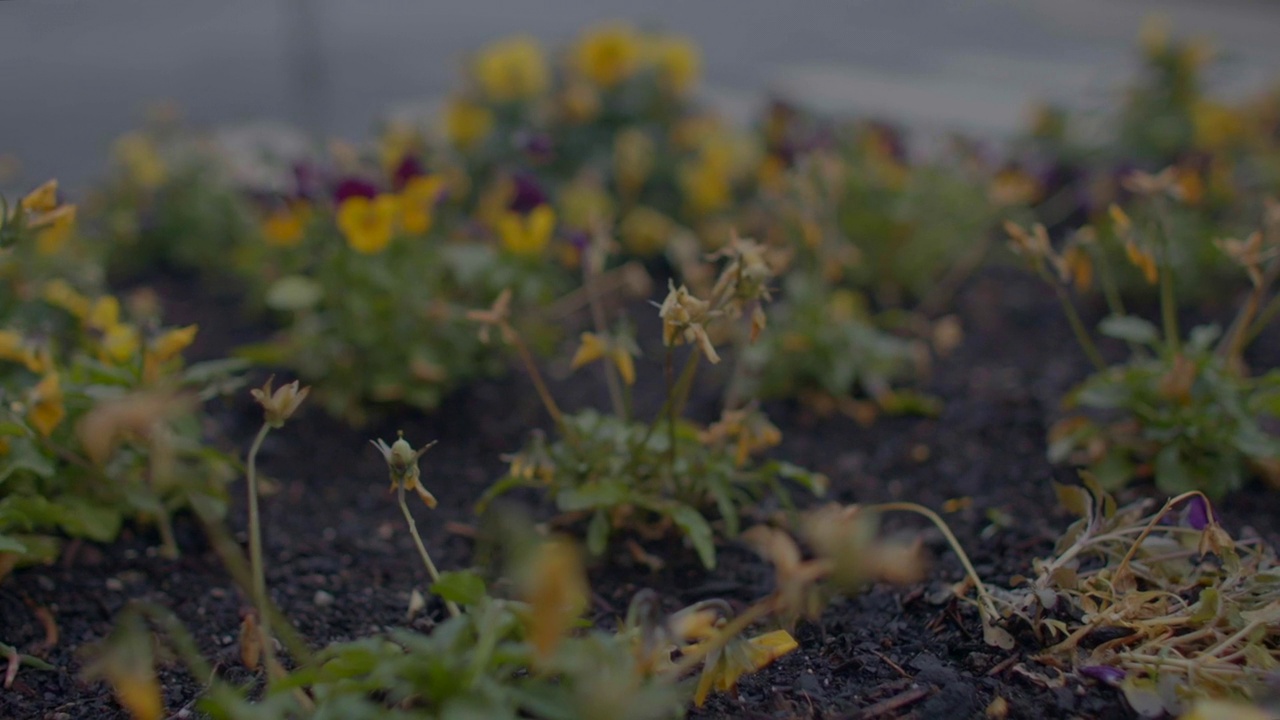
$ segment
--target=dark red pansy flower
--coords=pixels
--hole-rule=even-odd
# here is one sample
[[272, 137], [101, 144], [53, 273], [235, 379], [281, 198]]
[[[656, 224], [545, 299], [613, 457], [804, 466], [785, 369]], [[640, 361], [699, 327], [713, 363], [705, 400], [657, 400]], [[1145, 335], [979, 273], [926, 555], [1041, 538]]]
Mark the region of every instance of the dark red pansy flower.
[[525, 214], [539, 206], [548, 203], [548, 196], [531, 173], [517, 172], [512, 175], [514, 192], [508, 207], [514, 212]]
[[393, 173], [392, 180], [393, 188], [397, 191], [401, 190], [414, 178], [426, 175], [426, 169], [418, 158], [412, 155], [406, 155], [400, 162], [395, 169]]
[[334, 202], [340, 205], [346, 200], [353, 197], [363, 197], [371, 199], [377, 196], [378, 192], [377, 186], [366, 179], [354, 177], [348, 177], [339, 181], [333, 192]]

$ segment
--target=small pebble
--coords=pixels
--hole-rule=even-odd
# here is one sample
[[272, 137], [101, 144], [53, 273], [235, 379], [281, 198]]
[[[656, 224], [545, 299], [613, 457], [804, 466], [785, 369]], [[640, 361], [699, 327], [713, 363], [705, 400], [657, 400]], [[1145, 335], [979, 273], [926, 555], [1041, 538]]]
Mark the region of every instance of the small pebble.
[[105, 582], [105, 586], [108, 591], [115, 592], [121, 592], [124, 588], [122, 581], [117, 578], [113, 577], [107, 579]]
[[336, 601], [333, 595], [323, 590], [317, 590], [314, 596], [313, 601], [314, 605], [321, 607], [327, 607], [332, 605]]

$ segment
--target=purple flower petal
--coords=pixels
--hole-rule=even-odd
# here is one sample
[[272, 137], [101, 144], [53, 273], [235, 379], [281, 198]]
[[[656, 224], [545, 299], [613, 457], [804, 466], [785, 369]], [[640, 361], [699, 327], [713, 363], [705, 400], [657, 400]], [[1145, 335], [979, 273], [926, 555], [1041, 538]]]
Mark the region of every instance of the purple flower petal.
[[1188, 525], [1196, 530], [1204, 530], [1209, 524], [1211, 511], [1206, 501], [1202, 496], [1197, 495], [1191, 497], [1187, 502], [1185, 514], [1185, 520]]
[[515, 192], [509, 205], [510, 210], [523, 214], [528, 213], [540, 205], [548, 204], [548, 197], [531, 174], [522, 172], [513, 174], [512, 178], [514, 183]]
[[1086, 666], [1079, 669], [1080, 674], [1095, 680], [1111, 685], [1117, 685], [1123, 680], [1126, 674], [1123, 670], [1109, 666], [1097, 665], [1095, 666]]
[[378, 188], [372, 183], [362, 178], [349, 177], [340, 181], [336, 187], [333, 194], [335, 203], [339, 204], [352, 197], [363, 197], [373, 199], [378, 193]]
[[294, 164], [293, 173], [295, 185], [295, 195], [297, 199], [313, 200], [320, 195], [323, 184], [323, 175], [321, 169], [314, 163], [306, 161]]
[[425, 176], [426, 172], [424, 167], [417, 157], [410, 155], [406, 155], [397, 166], [392, 177], [393, 188], [398, 191], [402, 190], [407, 185], [409, 181], [417, 177]]

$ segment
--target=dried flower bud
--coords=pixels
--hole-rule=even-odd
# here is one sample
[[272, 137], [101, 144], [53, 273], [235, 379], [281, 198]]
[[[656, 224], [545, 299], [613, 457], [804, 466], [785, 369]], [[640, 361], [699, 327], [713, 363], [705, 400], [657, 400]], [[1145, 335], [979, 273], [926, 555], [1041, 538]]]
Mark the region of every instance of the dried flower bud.
[[310, 392], [310, 387], [301, 388], [298, 380], [272, 391], [273, 377], [268, 379], [262, 388], [255, 388], [250, 390], [251, 396], [264, 408], [264, 422], [272, 428], [280, 428], [297, 410]]
[[434, 440], [416, 451], [404, 438], [401, 431], [397, 440], [389, 446], [382, 440], [378, 439], [370, 442], [382, 453], [390, 472], [391, 490], [395, 490], [402, 485], [407, 490], [415, 490], [429, 508], [435, 508], [438, 502], [434, 495], [421, 485], [420, 478], [419, 460], [426, 451], [435, 444]]

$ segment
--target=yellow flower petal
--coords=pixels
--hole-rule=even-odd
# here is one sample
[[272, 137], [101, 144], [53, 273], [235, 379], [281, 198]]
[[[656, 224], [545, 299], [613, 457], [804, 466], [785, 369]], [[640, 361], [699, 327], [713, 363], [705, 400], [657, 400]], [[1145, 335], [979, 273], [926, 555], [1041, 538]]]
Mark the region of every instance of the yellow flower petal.
[[136, 327], [129, 324], [121, 323], [108, 328], [104, 334], [100, 344], [100, 354], [103, 360], [117, 364], [123, 364], [135, 357], [140, 347], [140, 335]]
[[54, 279], [45, 284], [42, 291], [42, 297], [47, 303], [64, 310], [83, 322], [88, 318], [93, 307], [93, 303], [64, 280], [60, 279]]
[[35, 429], [44, 437], [48, 437], [66, 417], [59, 377], [57, 373], [49, 373], [37, 384], [32, 393], [32, 400], [30, 409], [28, 413], [28, 420]]
[[612, 357], [613, 361], [617, 367], [620, 375], [627, 385], [634, 385], [636, 379], [634, 362], [632, 356], [622, 348], [618, 348], [613, 351]]
[[106, 331], [119, 324], [120, 306], [118, 299], [113, 296], [103, 296], [95, 301], [88, 315], [86, 324], [89, 328], [102, 331]]
[[152, 351], [157, 361], [162, 362], [172, 359], [192, 344], [198, 331], [198, 325], [192, 324], [182, 328], [172, 329], [168, 331], [155, 340], [152, 346]]
[[497, 102], [510, 102], [531, 99], [544, 93], [550, 82], [550, 71], [544, 51], [536, 39], [529, 36], [518, 36], [493, 43], [481, 50], [475, 62], [474, 73], [481, 88], [490, 99]]
[[578, 369], [585, 365], [600, 359], [604, 356], [606, 347], [604, 342], [595, 333], [583, 332], [580, 338], [581, 343], [571, 362], [571, 369]]
[[382, 252], [390, 243], [394, 235], [396, 217], [401, 204], [395, 196], [383, 194], [373, 199], [358, 196], [349, 198], [343, 202], [338, 211], [337, 223], [345, 238], [349, 247], [359, 253], [372, 255]]
[[577, 70], [588, 79], [601, 87], [610, 88], [631, 77], [637, 69], [641, 51], [641, 38], [630, 25], [623, 24], [612, 24], [599, 27], [584, 34], [574, 50], [574, 59]]
[[21, 201], [21, 206], [26, 213], [45, 213], [54, 210], [58, 204], [57, 199], [58, 181], [52, 178], [26, 195]]

